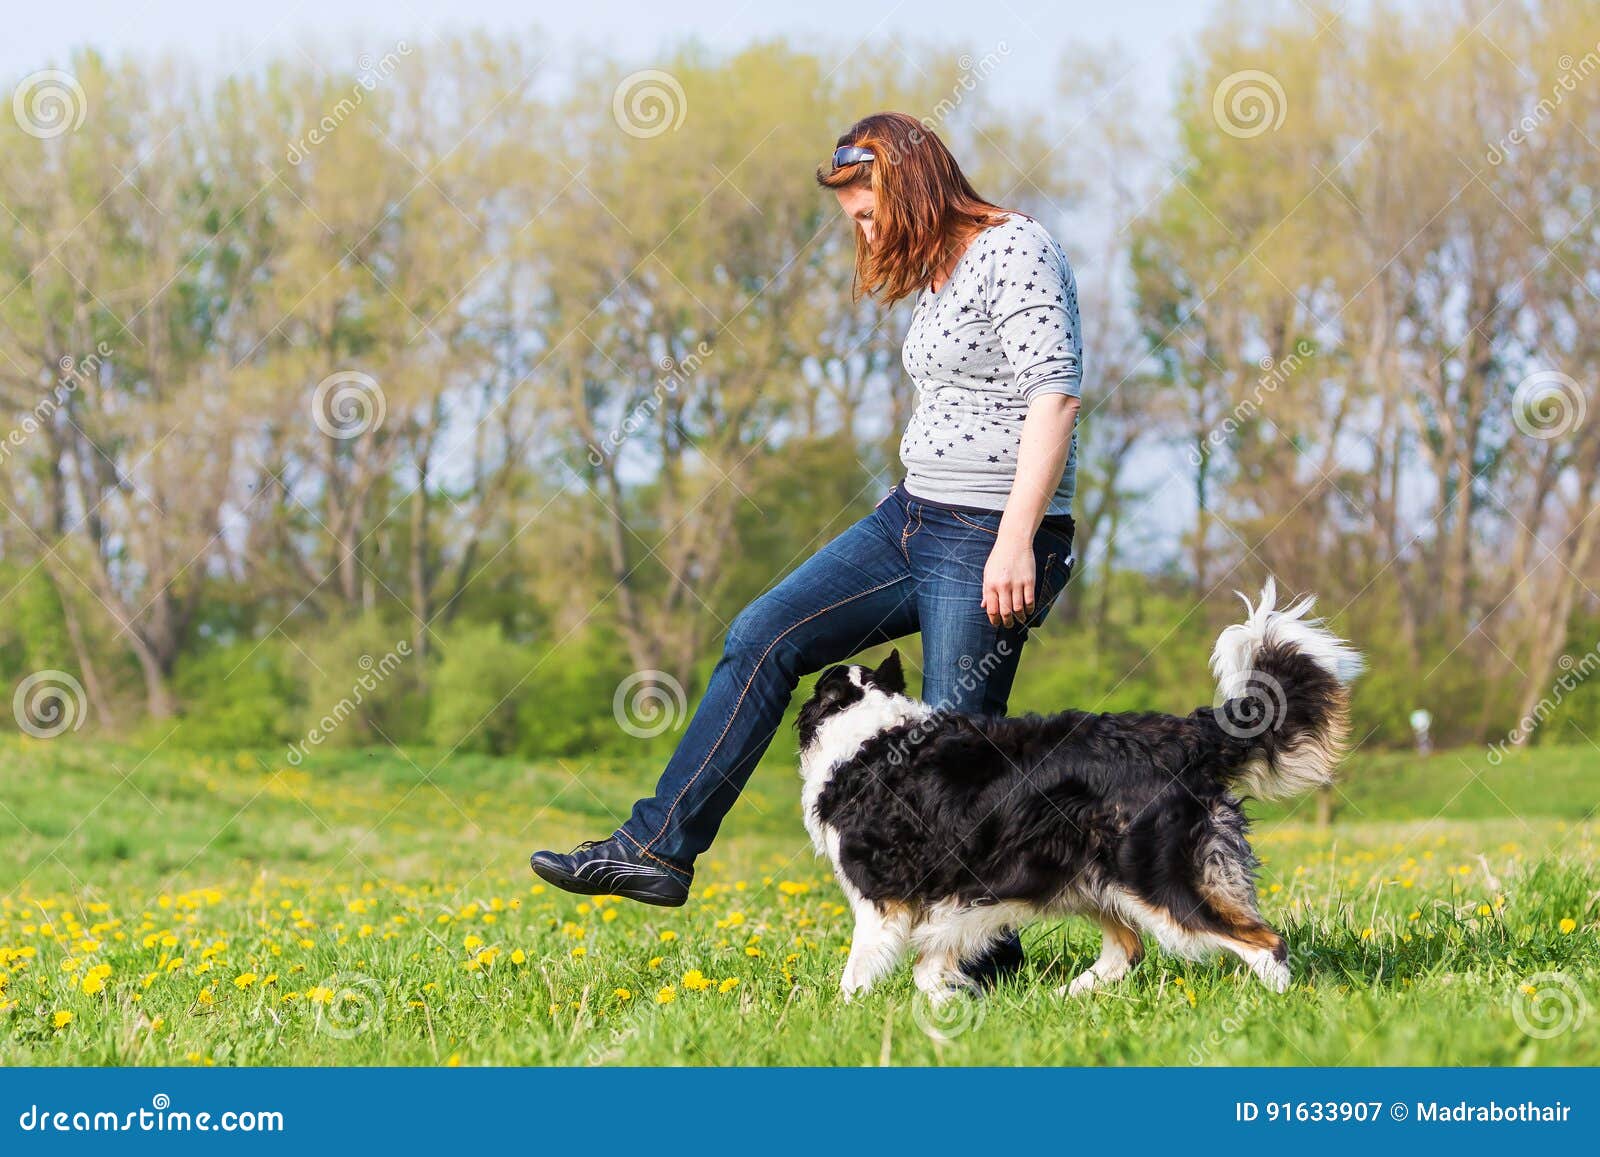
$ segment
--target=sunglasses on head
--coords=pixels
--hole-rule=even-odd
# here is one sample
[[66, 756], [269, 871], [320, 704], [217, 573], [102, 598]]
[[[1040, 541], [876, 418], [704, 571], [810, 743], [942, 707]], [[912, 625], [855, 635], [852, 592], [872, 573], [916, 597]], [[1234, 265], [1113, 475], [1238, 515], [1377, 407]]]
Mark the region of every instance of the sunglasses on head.
[[856, 164], [875, 160], [875, 154], [863, 146], [842, 146], [837, 149], [833, 155], [833, 167], [835, 171], [843, 167]]

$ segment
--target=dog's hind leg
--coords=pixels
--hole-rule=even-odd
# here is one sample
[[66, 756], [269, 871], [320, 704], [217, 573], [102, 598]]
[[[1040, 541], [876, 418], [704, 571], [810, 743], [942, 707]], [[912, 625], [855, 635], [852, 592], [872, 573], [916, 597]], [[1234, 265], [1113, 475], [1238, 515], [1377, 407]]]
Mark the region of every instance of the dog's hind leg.
[[1275, 993], [1287, 992], [1291, 979], [1291, 971], [1287, 961], [1288, 951], [1286, 941], [1257, 917], [1253, 923], [1241, 923], [1234, 926], [1227, 932], [1215, 935], [1215, 942], [1221, 947], [1237, 955], [1263, 984]]
[[909, 941], [913, 924], [911, 912], [904, 905], [888, 904], [882, 906], [862, 899], [855, 904], [855, 925], [851, 948], [841, 980], [841, 990], [847, 1002], [858, 994], [867, 992], [877, 981], [890, 972], [903, 954]]
[[1222, 927], [1209, 935], [1213, 943], [1239, 957], [1265, 986], [1280, 994], [1288, 989], [1291, 979], [1286, 941], [1265, 923], [1257, 907], [1252, 883], [1233, 881], [1227, 886], [1218, 886], [1212, 880], [1203, 888], [1206, 906], [1215, 924]]
[[1213, 930], [1208, 937], [1213, 944], [1237, 955], [1266, 987], [1279, 994], [1287, 990], [1291, 979], [1286, 942], [1261, 918], [1253, 875], [1254, 858], [1245, 838], [1243, 814], [1232, 801], [1213, 807], [1212, 816], [1215, 827], [1202, 849], [1203, 858], [1197, 888]]
[[1057, 989], [1057, 995], [1077, 996], [1120, 980], [1143, 958], [1144, 946], [1139, 932], [1119, 917], [1108, 913], [1102, 913], [1099, 918], [1103, 933], [1102, 951], [1096, 961], [1068, 985]]

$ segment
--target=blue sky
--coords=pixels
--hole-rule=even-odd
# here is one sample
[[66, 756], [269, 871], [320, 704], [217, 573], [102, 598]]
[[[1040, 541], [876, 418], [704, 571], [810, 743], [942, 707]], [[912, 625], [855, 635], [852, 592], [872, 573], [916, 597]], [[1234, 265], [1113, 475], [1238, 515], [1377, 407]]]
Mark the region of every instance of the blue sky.
[[8, 5], [6, 36], [0, 40], [0, 74], [15, 76], [63, 62], [73, 48], [88, 45], [114, 53], [179, 53], [230, 71], [300, 42], [382, 48], [403, 37], [421, 42], [428, 32], [461, 28], [524, 29], [536, 25], [576, 51], [602, 49], [646, 61], [665, 44], [691, 39], [715, 48], [733, 48], [754, 39], [783, 34], [846, 50], [860, 42], [939, 41], [988, 50], [1003, 39], [1010, 50], [1002, 84], [1018, 94], [1055, 91], [1059, 67], [1077, 50], [1114, 41], [1155, 87], [1168, 87], [1184, 47], [1212, 10], [1214, 0], [983, 0], [810, 0], [794, 5], [761, 0], [680, 0], [674, 4], [636, 0], [586, 0], [582, 3], [515, 0], [279, 0], [262, 4], [237, 4], [214, 0], [78, 0], [68, 4], [28, 3]]

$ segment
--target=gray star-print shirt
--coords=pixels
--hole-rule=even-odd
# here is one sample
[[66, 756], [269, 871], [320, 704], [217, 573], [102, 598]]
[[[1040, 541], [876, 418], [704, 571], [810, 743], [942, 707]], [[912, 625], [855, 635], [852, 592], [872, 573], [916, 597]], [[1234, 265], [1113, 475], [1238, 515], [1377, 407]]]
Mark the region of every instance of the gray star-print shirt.
[[[1062, 248], [1038, 221], [1012, 213], [1000, 224], [985, 229], [971, 242], [938, 294], [926, 289], [919, 297], [902, 350], [902, 361], [918, 392], [918, 402], [899, 446], [907, 491], [915, 496], [950, 504], [990, 510], [1003, 510], [1015, 479], [1022, 426], [1031, 401], [1045, 394], [1080, 395], [1081, 339], [1075, 278]], [[1074, 432], [1062, 480], [1048, 508], [1050, 514], [1069, 514], [1074, 493], [1077, 438]]]

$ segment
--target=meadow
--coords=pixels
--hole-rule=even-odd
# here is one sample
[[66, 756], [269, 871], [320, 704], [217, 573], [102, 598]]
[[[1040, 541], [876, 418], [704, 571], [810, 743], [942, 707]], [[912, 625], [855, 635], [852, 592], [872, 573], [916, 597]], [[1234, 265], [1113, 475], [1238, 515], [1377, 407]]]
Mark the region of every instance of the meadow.
[[1292, 945], [1293, 987], [1272, 996], [1229, 959], [1195, 963], [1153, 951], [1120, 987], [1071, 1001], [1052, 992], [1094, 959], [1099, 932], [1080, 920], [1029, 928], [1027, 972], [985, 998], [928, 1009], [904, 969], [860, 1002], [844, 1005], [836, 988], [850, 929], [840, 895], [801, 833], [793, 764], [775, 751], [730, 819], [687, 908], [666, 910], [554, 893], [527, 872], [526, 853], [607, 833], [654, 772], [645, 760], [585, 764], [392, 751], [318, 753], [292, 768], [281, 751], [213, 756], [76, 741], [0, 740], [0, 1062], [7, 1065], [680, 1064], [699, 1065], [1600, 1064], [1600, 830], [1595, 816], [1598, 756], [1592, 748], [1537, 748], [1492, 765], [1482, 751], [1352, 756], [1326, 826], [1316, 825], [1314, 801], [1259, 812], [1255, 834], [1263, 909]]

